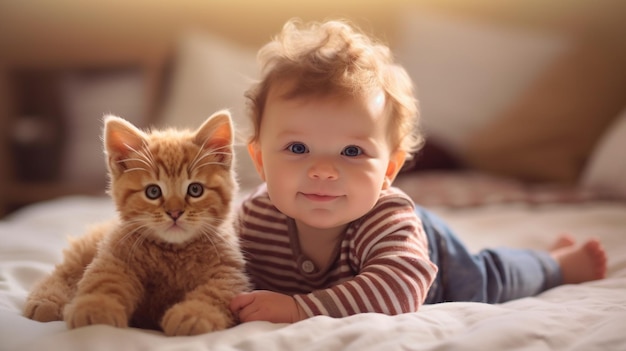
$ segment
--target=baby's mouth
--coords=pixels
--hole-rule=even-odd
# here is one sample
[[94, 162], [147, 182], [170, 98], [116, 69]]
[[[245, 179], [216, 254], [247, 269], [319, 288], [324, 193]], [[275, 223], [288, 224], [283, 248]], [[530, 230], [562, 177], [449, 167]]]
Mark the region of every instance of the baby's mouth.
[[326, 202], [334, 200], [338, 198], [339, 198], [339, 196], [329, 195], [320, 194], [308, 193], [302, 193], [303, 196], [310, 200], [315, 201], [322, 202]]

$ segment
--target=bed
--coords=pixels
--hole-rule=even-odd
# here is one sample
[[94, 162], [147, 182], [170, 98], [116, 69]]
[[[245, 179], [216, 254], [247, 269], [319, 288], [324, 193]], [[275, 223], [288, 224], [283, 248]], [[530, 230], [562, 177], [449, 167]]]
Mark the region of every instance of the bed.
[[[405, 10], [396, 20], [398, 37], [394, 38], [394, 51], [417, 83], [428, 141], [424, 150], [404, 169], [394, 184], [407, 192], [417, 203], [430, 209], [446, 220], [472, 250], [493, 246], [547, 248], [559, 233], [568, 233], [578, 240], [597, 236], [608, 254], [608, 278], [577, 285], [564, 285], [535, 296], [496, 305], [457, 302], [423, 306], [418, 312], [393, 316], [365, 314], [339, 319], [319, 316], [294, 324], [246, 323], [227, 330], [191, 337], [167, 337], [156, 331], [93, 326], [68, 331], [63, 322], [38, 323], [20, 315], [28, 290], [58, 263], [68, 236], [80, 236], [88, 225], [116, 215], [111, 201], [104, 195], [63, 196], [24, 207], [0, 220], [0, 350], [355, 350], [626, 350], [626, 159], [623, 154], [626, 149], [626, 74], [604, 42], [578, 41], [564, 35], [517, 28], [506, 28]], [[254, 52], [213, 33], [194, 31], [180, 35], [161, 113], [148, 123], [163, 126], [193, 127], [214, 110], [229, 108], [242, 135], [247, 131], [242, 92], [256, 73]], [[82, 156], [89, 174], [73, 168], [72, 179], [95, 177], [94, 182], [102, 183], [103, 162], [95, 135], [88, 140], [77, 140], [72, 150], [94, 151]], [[241, 191], [239, 199], [260, 184], [240, 138], [236, 150]], [[92, 90], [76, 87], [72, 100], [80, 103], [91, 90], [101, 96], [120, 86], [108, 80]], [[98, 133], [100, 118], [95, 118], [86, 130]], [[116, 93], [114, 99], [133, 98], [137, 95]], [[588, 82], [588, 87], [573, 83], [581, 80]]]
[[[399, 185], [405, 184], [409, 193], [423, 193], [416, 198], [447, 220], [450, 224], [472, 248], [496, 245], [546, 248], [557, 233], [567, 232], [579, 239], [595, 236], [601, 239], [607, 250], [609, 261], [607, 279], [576, 285], [561, 286], [538, 295], [498, 305], [474, 303], [447, 303], [423, 306], [419, 312], [394, 316], [367, 314], [338, 319], [321, 316], [291, 325], [253, 322], [222, 331], [194, 337], [167, 337], [158, 332], [97, 326], [68, 330], [63, 322], [38, 323], [20, 316], [28, 289], [60, 260], [67, 235], [80, 235], [87, 224], [114, 216], [112, 204], [107, 197], [67, 197], [31, 206], [15, 213], [0, 223], [0, 236], [3, 241], [0, 252], [0, 350], [11, 350], [178, 350], [413, 350], [471, 349], [482, 350], [626, 350], [626, 338], [623, 332], [626, 321], [626, 202], [608, 198], [592, 192], [567, 189], [532, 189], [511, 181], [478, 174], [424, 173], [399, 178]], [[444, 199], [415, 190], [416, 182], [432, 189], [442, 186], [448, 189], [448, 196], [457, 200], [446, 205]], [[493, 189], [499, 189], [500, 198], [493, 198]]]

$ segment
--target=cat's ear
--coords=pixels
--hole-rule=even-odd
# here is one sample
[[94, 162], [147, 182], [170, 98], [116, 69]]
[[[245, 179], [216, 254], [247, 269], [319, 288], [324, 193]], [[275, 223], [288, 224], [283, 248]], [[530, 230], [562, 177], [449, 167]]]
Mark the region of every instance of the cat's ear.
[[197, 130], [195, 135], [194, 142], [204, 150], [211, 150], [214, 155], [227, 167], [231, 167], [233, 156], [233, 128], [231, 116], [229, 110], [221, 110], [210, 116]]
[[123, 164], [119, 162], [127, 158], [129, 153], [142, 148], [145, 142], [145, 133], [126, 120], [122, 118], [111, 115], [104, 116], [104, 131], [103, 136], [105, 149], [107, 153], [110, 167], [114, 167], [117, 165], [123, 167]]

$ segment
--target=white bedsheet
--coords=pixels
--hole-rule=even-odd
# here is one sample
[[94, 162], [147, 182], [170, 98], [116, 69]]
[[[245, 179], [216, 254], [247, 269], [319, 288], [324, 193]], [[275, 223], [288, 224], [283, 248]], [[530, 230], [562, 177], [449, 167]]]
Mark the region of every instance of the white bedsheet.
[[568, 232], [578, 239], [596, 235], [603, 241], [609, 256], [608, 279], [577, 285], [560, 286], [535, 297], [522, 299], [499, 305], [472, 303], [449, 303], [425, 306], [417, 313], [392, 316], [365, 314], [339, 319], [320, 316], [292, 325], [257, 322], [240, 325], [228, 330], [192, 337], [166, 337], [155, 331], [95, 326], [68, 331], [63, 322], [39, 323], [22, 317], [21, 312], [28, 290], [59, 261], [68, 235], [80, 235], [88, 223], [108, 218], [114, 214], [112, 205], [107, 198], [70, 197], [31, 206], [0, 222], [0, 350], [265, 350], [458, 350], [553, 350], [557, 349], [592, 350], [626, 350], [626, 203], [603, 201], [581, 203], [525, 206], [521, 203], [459, 209], [435, 208], [472, 248], [502, 245], [536, 247], [547, 247], [557, 233]]

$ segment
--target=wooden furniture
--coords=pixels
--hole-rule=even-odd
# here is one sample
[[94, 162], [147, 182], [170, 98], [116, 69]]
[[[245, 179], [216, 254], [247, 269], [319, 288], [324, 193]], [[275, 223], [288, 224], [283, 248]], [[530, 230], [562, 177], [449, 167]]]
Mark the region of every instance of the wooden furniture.
[[74, 194], [104, 194], [104, 183], [74, 182], [64, 181], [60, 177], [67, 119], [66, 112], [62, 106], [59, 86], [65, 75], [81, 70], [97, 69], [102, 70], [114, 70], [121, 65], [139, 70], [143, 76], [145, 101], [141, 106], [148, 106], [144, 113], [148, 115], [154, 114], [155, 102], [154, 96], [163, 63], [142, 58], [127, 57], [118, 59], [114, 58], [94, 65], [93, 61], [87, 60], [69, 65], [64, 62], [48, 65], [44, 62], [26, 66], [10, 63], [2, 68], [2, 91], [3, 101], [0, 119], [2, 124], [0, 156], [0, 164], [4, 166], [0, 172], [0, 217], [23, 205], [60, 196]]

